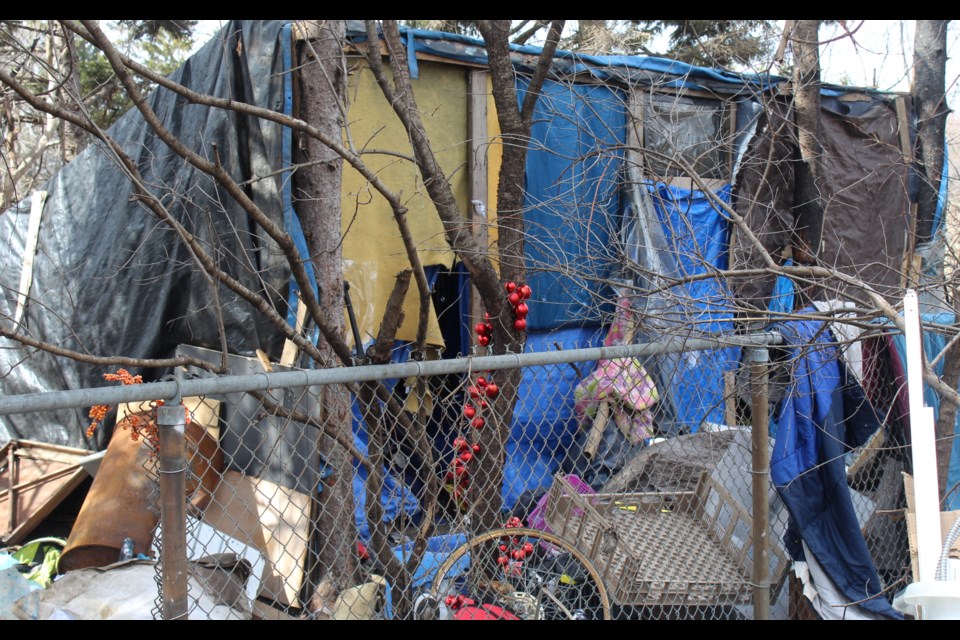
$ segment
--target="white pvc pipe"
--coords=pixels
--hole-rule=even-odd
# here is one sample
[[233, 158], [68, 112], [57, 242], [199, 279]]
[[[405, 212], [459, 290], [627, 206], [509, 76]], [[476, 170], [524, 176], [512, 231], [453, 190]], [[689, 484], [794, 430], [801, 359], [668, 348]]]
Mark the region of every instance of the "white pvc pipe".
[[940, 513], [933, 409], [923, 405], [922, 368], [922, 345], [918, 298], [915, 290], [907, 289], [904, 298], [904, 313], [912, 454], [914, 477], [914, 501], [916, 508], [918, 563], [919, 575], [914, 577], [917, 582], [936, 581], [936, 569], [942, 545], [942, 535], [940, 525]]

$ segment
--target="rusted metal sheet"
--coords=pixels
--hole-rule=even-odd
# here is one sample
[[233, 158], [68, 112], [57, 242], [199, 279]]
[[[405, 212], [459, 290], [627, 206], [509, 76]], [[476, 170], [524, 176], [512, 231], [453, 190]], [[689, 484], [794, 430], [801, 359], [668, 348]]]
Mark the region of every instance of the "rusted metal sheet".
[[[150, 450], [142, 437], [134, 441], [122, 421], [115, 430], [96, 476], [69, 536], [58, 566], [61, 572], [90, 567], [106, 566], [117, 561], [124, 538], [134, 539], [134, 554], [148, 555], [159, 518], [159, 494], [154, 461], [150, 456]], [[187, 460], [192, 472], [185, 486], [193, 512], [202, 512], [219, 481], [223, 466], [223, 457], [213, 437], [195, 420], [187, 426]]]
[[0, 541], [5, 545], [15, 545], [23, 540], [87, 477], [87, 473], [78, 463], [92, 451], [25, 440], [12, 440], [0, 449]]

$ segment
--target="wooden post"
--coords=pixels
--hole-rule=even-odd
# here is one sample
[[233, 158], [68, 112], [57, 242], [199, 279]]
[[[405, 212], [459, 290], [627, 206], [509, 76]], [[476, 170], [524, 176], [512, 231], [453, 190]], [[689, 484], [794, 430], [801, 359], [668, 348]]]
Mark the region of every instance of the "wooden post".
[[[470, 70], [468, 74], [468, 137], [469, 143], [468, 160], [469, 190], [471, 205], [468, 216], [472, 233], [480, 247], [487, 248], [489, 239], [488, 228], [490, 218], [493, 214], [489, 197], [487, 152], [489, 143], [487, 124], [487, 84], [489, 72], [482, 70]], [[471, 287], [470, 309], [472, 318], [471, 327], [484, 320], [484, 309], [481, 298], [475, 287]], [[469, 333], [476, 340], [472, 329]]]
[[[908, 224], [907, 235], [901, 267], [901, 287], [908, 288], [916, 286], [915, 276], [919, 276], [919, 267], [914, 273], [914, 253], [916, 245], [916, 235], [918, 208], [916, 204], [908, 202], [906, 214], [908, 218]], [[909, 168], [913, 161], [913, 147], [910, 140], [909, 127], [909, 120], [904, 96], [898, 96], [895, 100], [895, 107], [897, 115], [899, 136], [904, 165]]]
[[9, 447], [7, 464], [10, 476], [10, 483], [8, 500], [9, 512], [9, 522], [8, 529], [11, 533], [17, 528], [18, 491], [17, 487], [19, 480], [18, 467], [16, 457], [16, 445]]
[[185, 435], [185, 410], [178, 395], [176, 404], [170, 403], [159, 407], [157, 420], [159, 441], [158, 467], [161, 508], [162, 540], [161, 556], [162, 570], [162, 616], [164, 620], [188, 619], [188, 571], [186, 547], [186, 513], [185, 490], [186, 458]]
[[752, 469], [753, 475], [752, 490], [754, 614], [755, 620], [768, 620], [770, 615], [769, 524], [769, 463], [768, 456], [769, 436], [768, 413], [769, 409], [768, 388], [768, 372], [769, 354], [767, 348], [750, 349], [750, 364], [752, 407]]
[[735, 375], [734, 371], [724, 371], [725, 421], [726, 426], [735, 426], [738, 422], [736, 414], [736, 394]]

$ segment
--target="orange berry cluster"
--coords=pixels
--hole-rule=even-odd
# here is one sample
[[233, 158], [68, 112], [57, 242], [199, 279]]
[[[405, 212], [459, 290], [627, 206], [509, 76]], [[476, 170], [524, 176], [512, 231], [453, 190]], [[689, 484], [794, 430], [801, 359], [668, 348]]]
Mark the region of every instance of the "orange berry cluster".
[[121, 368], [115, 373], [107, 373], [103, 376], [105, 380], [112, 382], [120, 382], [124, 385], [142, 384], [142, 376], [140, 375], [133, 376], [125, 369]]
[[[92, 421], [88, 427], [86, 433], [86, 438], [91, 438], [108, 413], [109, 409], [108, 405], [94, 405], [89, 411], [88, 416]], [[129, 373], [126, 369], [121, 368], [115, 373], [109, 373], [103, 374], [104, 379], [109, 382], [120, 382], [124, 385], [138, 384], [142, 383], [142, 376], [138, 375], [134, 376]]]
[[91, 438], [94, 434], [96, 430], [105, 418], [109, 410], [108, 405], [94, 405], [90, 410], [88, 416], [91, 420], [91, 422], [86, 431], [86, 437]]

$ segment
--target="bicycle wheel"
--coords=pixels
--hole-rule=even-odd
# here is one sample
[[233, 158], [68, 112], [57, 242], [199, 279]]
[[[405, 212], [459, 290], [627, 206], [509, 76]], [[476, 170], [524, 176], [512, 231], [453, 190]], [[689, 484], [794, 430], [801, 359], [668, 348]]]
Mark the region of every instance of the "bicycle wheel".
[[473, 538], [453, 551], [439, 567], [431, 588], [436, 604], [442, 611], [439, 617], [460, 619], [495, 618], [535, 620], [582, 620], [610, 618], [610, 604], [606, 588], [593, 563], [570, 543], [557, 535], [530, 528], [520, 527], [494, 529]]

